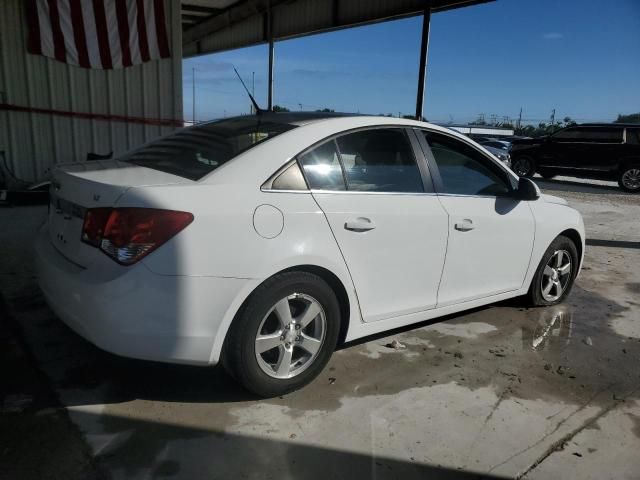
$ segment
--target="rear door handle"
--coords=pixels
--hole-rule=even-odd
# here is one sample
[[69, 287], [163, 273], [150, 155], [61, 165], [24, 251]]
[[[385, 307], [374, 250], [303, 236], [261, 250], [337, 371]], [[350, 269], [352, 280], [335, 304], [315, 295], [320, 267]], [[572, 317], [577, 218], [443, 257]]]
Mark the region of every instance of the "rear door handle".
[[459, 231], [464, 231], [462, 232], [473, 230], [475, 227], [471, 219], [465, 219], [461, 221], [456, 223], [455, 224], [454, 228]]
[[359, 218], [349, 219], [345, 222], [344, 227], [347, 230], [358, 232], [364, 232], [372, 230], [376, 227], [374, 223], [368, 218], [364, 217], [357, 217]]

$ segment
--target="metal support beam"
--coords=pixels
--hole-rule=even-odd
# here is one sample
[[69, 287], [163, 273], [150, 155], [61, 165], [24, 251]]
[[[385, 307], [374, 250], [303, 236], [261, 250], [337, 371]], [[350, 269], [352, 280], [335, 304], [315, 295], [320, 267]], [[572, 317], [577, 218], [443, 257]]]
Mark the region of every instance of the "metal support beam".
[[417, 120], [422, 120], [423, 116], [424, 93], [425, 87], [426, 66], [429, 38], [429, 33], [431, 10], [431, 0], [425, 0], [425, 4], [423, 14], [423, 19], [421, 45], [420, 56], [419, 75], [418, 79], [416, 105], [416, 111], [415, 116]]
[[271, 2], [269, 1], [267, 9], [267, 38], [269, 50], [268, 51], [269, 58], [268, 71], [268, 103], [267, 110], [272, 112], [273, 108], [273, 78], [274, 56], [274, 46], [272, 26], [272, 21]]

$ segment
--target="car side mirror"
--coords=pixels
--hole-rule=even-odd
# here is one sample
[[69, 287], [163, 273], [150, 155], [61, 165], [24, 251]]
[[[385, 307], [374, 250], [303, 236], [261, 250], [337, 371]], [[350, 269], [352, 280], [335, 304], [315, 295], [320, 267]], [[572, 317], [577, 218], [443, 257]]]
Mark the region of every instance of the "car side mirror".
[[531, 179], [524, 177], [520, 177], [519, 180], [517, 190], [515, 191], [515, 195], [519, 200], [530, 201], [534, 201], [540, 198], [541, 193], [538, 187]]

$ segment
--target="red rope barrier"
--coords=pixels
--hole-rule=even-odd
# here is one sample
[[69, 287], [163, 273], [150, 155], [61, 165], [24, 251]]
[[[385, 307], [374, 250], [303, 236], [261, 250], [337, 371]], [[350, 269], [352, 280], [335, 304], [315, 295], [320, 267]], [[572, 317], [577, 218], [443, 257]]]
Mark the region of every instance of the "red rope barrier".
[[154, 119], [141, 117], [118, 115], [81, 112], [75, 112], [62, 110], [41, 108], [20, 106], [6, 103], [0, 103], [0, 110], [30, 113], [48, 114], [52, 115], [75, 118], [110, 121], [116, 121], [128, 123], [137, 123], [147, 125], [178, 127], [184, 127], [183, 120], [169, 119]]

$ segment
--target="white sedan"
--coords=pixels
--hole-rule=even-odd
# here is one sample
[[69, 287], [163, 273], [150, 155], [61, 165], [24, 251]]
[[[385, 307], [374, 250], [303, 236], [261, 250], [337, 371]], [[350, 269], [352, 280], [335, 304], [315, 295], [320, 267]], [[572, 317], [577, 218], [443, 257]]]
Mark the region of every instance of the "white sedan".
[[542, 195], [532, 181], [518, 177], [476, 143], [445, 128], [410, 120], [368, 116], [263, 113], [197, 125], [156, 140], [118, 159], [59, 167], [52, 182], [49, 219], [38, 235], [36, 252], [40, 285], [50, 306], [67, 325], [94, 344], [118, 355], [159, 361], [206, 365], [221, 363], [248, 389], [262, 396], [279, 395], [301, 387], [320, 373], [339, 343], [521, 295], [529, 305], [544, 306], [561, 302], [569, 292], [582, 264], [585, 234], [581, 215], [559, 198]]

